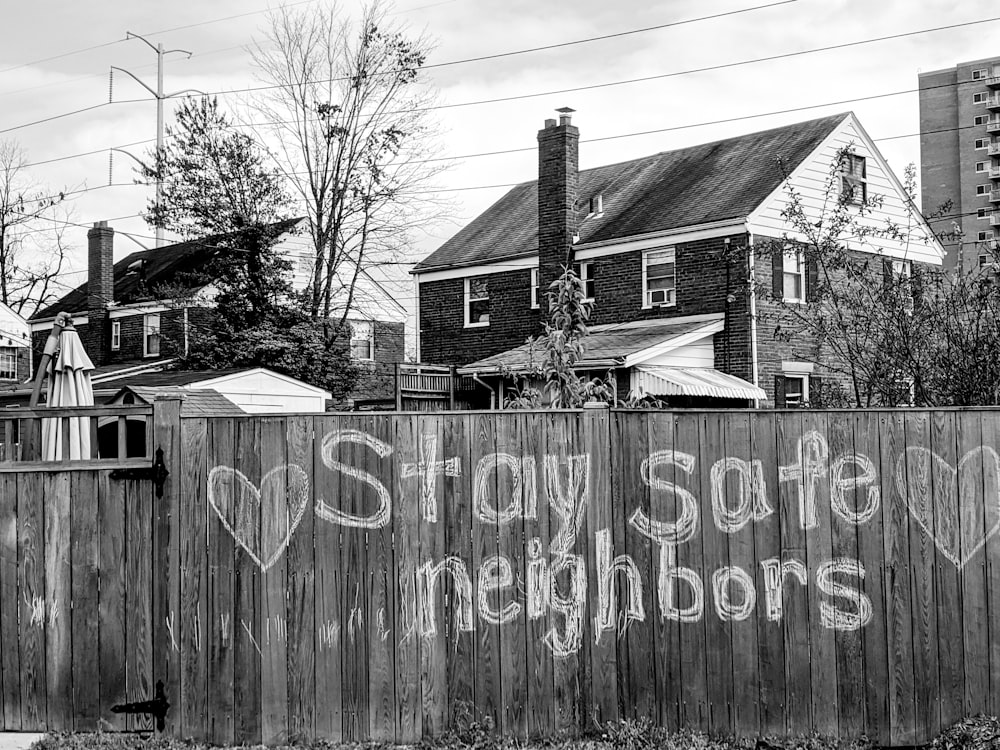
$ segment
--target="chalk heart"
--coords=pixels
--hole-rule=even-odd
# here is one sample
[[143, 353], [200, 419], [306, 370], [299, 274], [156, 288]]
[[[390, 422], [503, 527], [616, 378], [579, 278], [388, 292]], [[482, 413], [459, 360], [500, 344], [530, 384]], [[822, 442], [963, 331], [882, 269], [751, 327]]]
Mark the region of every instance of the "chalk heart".
[[960, 459], [957, 469], [931, 450], [920, 447], [908, 447], [896, 466], [896, 482], [902, 496], [906, 498], [909, 514], [933, 541], [941, 553], [961, 571], [964, 567], [1000, 529], [1000, 491], [987, 498], [985, 503], [980, 503], [975, 489], [982, 493], [984, 475], [992, 474], [993, 480], [986, 482], [986, 486], [997, 487], [1000, 476], [1000, 458], [992, 448], [980, 447], [970, 450]]
[[267, 472], [263, 477], [259, 488], [239, 471], [227, 466], [216, 466], [208, 475], [208, 501], [226, 529], [259, 567], [266, 572], [283, 554], [308, 505], [309, 487], [308, 477], [302, 468], [295, 464], [283, 464]]

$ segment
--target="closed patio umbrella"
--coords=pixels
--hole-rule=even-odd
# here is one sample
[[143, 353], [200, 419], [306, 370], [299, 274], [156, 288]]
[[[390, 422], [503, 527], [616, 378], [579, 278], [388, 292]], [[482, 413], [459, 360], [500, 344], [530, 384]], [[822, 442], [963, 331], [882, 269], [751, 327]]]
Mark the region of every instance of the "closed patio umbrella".
[[[60, 407], [94, 406], [94, 398], [90, 373], [94, 367], [84, 348], [77, 332], [70, 322], [66, 324], [59, 336], [59, 351], [49, 383], [47, 407]], [[91, 458], [90, 423], [89, 417], [74, 417], [42, 420], [42, 441], [44, 460], [85, 459]], [[65, 430], [68, 430], [68, 456], [64, 455]]]

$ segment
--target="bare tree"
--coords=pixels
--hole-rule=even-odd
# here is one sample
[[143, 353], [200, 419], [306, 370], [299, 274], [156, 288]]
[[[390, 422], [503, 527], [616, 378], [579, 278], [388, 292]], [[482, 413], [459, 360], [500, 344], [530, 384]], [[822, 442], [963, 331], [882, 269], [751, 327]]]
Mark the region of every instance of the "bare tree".
[[283, 7], [272, 14], [265, 38], [250, 49], [261, 80], [270, 86], [251, 105], [266, 123], [264, 136], [273, 146], [275, 159], [293, 187], [308, 220], [311, 276], [304, 307], [313, 318], [347, 317], [352, 308], [357, 281], [368, 268], [405, 259], [412, 230], [440, 218], [444, 206], [426, 194], [443, 163], [432, 160], [436, 153], [435, 130], [427, 114], [435, 94], [420, 71], [432, 46], [425, 36], [411, 36], [403, 25], [390, 19], [382, 0], [373, 0], [356, 20], [343, 15], [335, 6], [300, 8]]
[[29, 175], [27, 155], [15, 141], [1, 141], [0, 146], [0, 300], [22, 316], [28, 317], [61, 294], [61, 290], [55, 289], [57, 277], [62, 273], [68, 248], [65, 242], [68, 213], [64, 204], [66, 197], [65, 191], [51, 193]]

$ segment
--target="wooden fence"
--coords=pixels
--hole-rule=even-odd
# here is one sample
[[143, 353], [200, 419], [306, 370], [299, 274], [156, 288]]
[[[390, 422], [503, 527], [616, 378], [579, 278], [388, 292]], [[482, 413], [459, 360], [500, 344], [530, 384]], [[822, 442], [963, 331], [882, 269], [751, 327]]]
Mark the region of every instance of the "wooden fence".
[[472, 718], [519, 736], [583, 729], [610, 719], [648, 717], [663, 725], [745, 735], [817, 732], [850, 737], [866, 733], [884, 744], [918, 744], [966, 714], [1000, 711], [1000, 411], [546, 412], [180, 418], [178, 401], [156, 402], [154, 439], [171, 471], [159, 500], [148, 480], [114, 481], [97, 469], [41, 474], [0, 474], [0, 656], [4, 726], [13, 729], [149, 726], [143, 718], [110, 713], [112, 704], [150, 698], [157, 679], [166, 685], [168, 733], [220, 742], [281, 742], [297, 738], [409, 741]]

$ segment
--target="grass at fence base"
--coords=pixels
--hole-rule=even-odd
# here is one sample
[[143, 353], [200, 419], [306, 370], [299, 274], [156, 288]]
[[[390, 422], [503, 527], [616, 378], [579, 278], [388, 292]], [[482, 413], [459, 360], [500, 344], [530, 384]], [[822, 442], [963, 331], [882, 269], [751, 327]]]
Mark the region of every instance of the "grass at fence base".
[[[337, 745], [321, 741], [307, 745], [301, 744], [285, 746], [298, 749], [309, 747], [325, 750], [337, 748], [364, 750], [388, 750], [395, 748], [410, 750], [644, 750], [651, 747], [660, 750], [867, 750], [876, 747], [864, 738], [850, 741], [818, 737], [739, 739], [713, 738], [698, 732], [669, 732], [644, 721], [627, 720], [605, 724], [600, 731], [581, 737], [547, 737], [528, 741], [497, 736], [489, 726], [474, 722], [438, 738], [407, 746], [372, 743]], [[188, 741], [108, 732], [50, 734], [35, 743], [30, 750], [206, 750], [212, 746]], [[943, 732], [926, 746], [929, 750], [995, 750], [1000, 747], [1000, 721], [994, 717], [978, 716], [963, 720]]]

